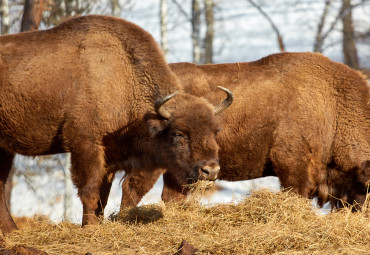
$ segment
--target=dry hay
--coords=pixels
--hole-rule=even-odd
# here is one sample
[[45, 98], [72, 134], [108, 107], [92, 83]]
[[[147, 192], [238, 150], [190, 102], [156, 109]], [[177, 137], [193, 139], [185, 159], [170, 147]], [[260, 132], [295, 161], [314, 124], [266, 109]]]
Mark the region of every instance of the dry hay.
[[42, 221], [37, 224], [33, 223], [31, 228], [26, 228], [8, 235], [4, 238], [8, 246], [23, 244], [43, 250], [50, 254], [84, 254], [89, 252], [93, 255], [102, 254], [174, 254], [182, 240], [186, 240], [196, 248], [199, 254], [370, 254], [370, 222], [364, 211], [351, 213], [349, 208], [325, 215], [320, 215], [312, 206], [310, 200], [302, 198], [289, 191], [274, 193], [263, 190], [254, 192], [251, 196], [237, 204], [221, 204], [210, 207], [200, 205], [194, 201], [183, 205], [175, 204], [166, 204], [165, 208], [155, 205], [142, 206], [131, 210], [123, 210], [117, 221], [104, 221], [101, 225], [82, 228], [78, 225], [63, 223], [56, 225], [46, 221]]

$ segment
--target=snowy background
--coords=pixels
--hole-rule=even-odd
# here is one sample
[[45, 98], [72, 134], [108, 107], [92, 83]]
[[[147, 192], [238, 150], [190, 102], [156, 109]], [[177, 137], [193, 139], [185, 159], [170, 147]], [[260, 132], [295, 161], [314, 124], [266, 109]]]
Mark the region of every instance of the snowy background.
[[[18, 170], [13, 181], [14, 185], [11, 198], [11, 213], [15, 216], [24, 216], [31, 217], [35, 215], [44, 215], [56, 222], [64, 221], [65, 172], [66, 154], [60, 154], [50, 157], [36, 160], [30, 157], [17, 156], [15, 160], [15, 166]], [[217, 185], [220, 189], [216, 190], [212, 195], [201, 198], [200, 201], [205, 204], [238, 202], [254, 190], [263, 188], [267, 188], [273, 191], [277, 191], [281, 188], [277, 177], [265, 177], [248, 181], [231, 182], [221, 181], [216, 181]], [[120, 205], [122, 192], [120, 182], [124, 172], [118, 173], [113, 183], [105, 213], [107, 217], [113, 213], [118, 211]], [[153, 188], [142, 200], [139, 205], [153, 203], [160, 203], [163, 184], [163, 180], [161, 176]], [[69, 220], [73, 222], [80, 223], [82, 219], [82, 205], [77, 195], [77, 191], [73, 186], [73, 195], [72, 200], [73, 208], [73, 212]]]
[[[214, 59], [215, 63], [230, 62], [252, 61], [273, 53], [278, 52], [276, 36], [268, 22], [260, 15], [256, 9], [243, 0], [232, 1], [218, 0], [215, 12], [215, 26]], [[16, 216], [46, 215], [56, 222], [63, 220], [64, 208], [64, 169], [66, 161], [65, 155], [56, 155], [48, 159], [17, 156], [15, 162], [17, 173], [14, 178], [14, 186], [11, 199], [11, 213]], [[287, 51], [312, 51], [317, 26], [323, 7], [323, 1], [285, 1], [267, 1], [263, 7], [279, 28], [284, 40]], [[169, 1], [169, 47], [168, 62], [192, 62], [191, 35], [191, 26], [189, 21], [171, 1]], [[279, 191], [280, 186], [276, 177], [267, 177], [251, 181], [237, 182], [217, 182], [223, 189], [201, 201], [207, 203], [238, 201], [253, 190], [264, 187]], [[141, 26], [153, 35], [159, 43], [159, 0], [148, 0], [146, 1], [133, 1], [129, 8], [122, 10], [121, 17], [131, 21]], [[324, 54], [334, 60], [342, 62], [341, 37], [340, 25], [331, 33], [324, 46]], [[119, 174], [114, 182], [106, 211], [106, 215], [118, 210], [121, 198], [121, 190], [119, 184], [122, 174]], [[363, 7], [356, 9], [353, 15], [357, 27], [364, 30], [369, 29], [370, 19], [370, 3]], [[155, 186], [144, 198], [141, 203], [159, 203], [163, 184], [161, 177]], [[365, 43], [358, 45], [358, 53], [362, 67], [370, 68], [370, 45]], [[73, 201], [73, 216], [70, 220], [74, 222], [81, 222], [82, 206], [74, 188]], [[94, 13], [99, 14], [109, 14], [107, 6], [96, 6]], [[181, 1], [182, 7], [190, 15], [190, 9], [191, 1]], [[329, 17], [333, 18], [336, 14], [332, 13]]]

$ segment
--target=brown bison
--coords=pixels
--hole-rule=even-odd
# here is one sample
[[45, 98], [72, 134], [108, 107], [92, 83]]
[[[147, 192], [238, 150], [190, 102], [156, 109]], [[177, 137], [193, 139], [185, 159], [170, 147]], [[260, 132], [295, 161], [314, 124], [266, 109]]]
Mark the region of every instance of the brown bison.
[[[235, 93], [235, 101], [226, 114], [220, 116], [222, 128], [216, 139], [220, 147], [219, 156], [221, 169], [217, 179], [231, 181], [246, 180], [266, 176], [277, 176], [284, 188], [290, 187], [305, 197], [318, 197], [320, 206], [329, 200], [334, 208], [342, 205], [339, 199], [352, 203], [356, 202], [364, 203], [367, 187], [370, 183], [370, 125], [369, 92], [364, 77], [359, 73], [342, 64], [334, 62], [318, 53], [283, 53], [268, 56], [255, 62], [245, 63], [206, 65], [197, 65], [189, 63], [170, 64], [171, 68], [181, 80], [186, 92], [207, 98], [211, 102], [217, 102], [221, 96], [215, 86], [219, 84], [226, 84]], [[145, 177], [145, 172], [129, 173], [123, 183], [122, 206], [131, 206], [137, 204], [145, 193], [150, 189], [162, 172], [158, 170]], [[183, 185], [187, 183], [185, 178], [181, 182], [168, 170], [164, 175], [164, 189], [162, 195], [164, 201], [183, 198], [188, 191]]]
[[[71, 152], [72, 168], [72, 177], [83, 205], [83, 225], [96, 223], [95, 215], [106, 202], [99, 202], [100, 190], [105, 191], [107, 173], [116, 169], [125, 169], [128, 173], [138, 171], [139, 175], [145, 170], [149, 174], [157, 168], [165, 168], [179, 179], [215, 179], [219, 170], [218, 157], [219, 148], [215, 138], [219, 125], [215, 115], [225, 109], [231, 103], [232, 95], [227, 89], [228, 99], [216, 107], [208, 103], [205, 99], [181, 92], [181, 85], [166, 63], [160, 50], [151, 35], [132, 23], [116, 18], [100, 16], [85, 16], [71, 19], [54, 28], [43, 31], [29, 32], [0, 37], [0, 168], [0, 227], [4, 234], [17, 228], [9, 213], [4, 200], [4, 185], [11, 167], [13, 158], [15, 153], [32, 156], [67, 152]], [[176, 100], [169, 100], [175, 96]]]

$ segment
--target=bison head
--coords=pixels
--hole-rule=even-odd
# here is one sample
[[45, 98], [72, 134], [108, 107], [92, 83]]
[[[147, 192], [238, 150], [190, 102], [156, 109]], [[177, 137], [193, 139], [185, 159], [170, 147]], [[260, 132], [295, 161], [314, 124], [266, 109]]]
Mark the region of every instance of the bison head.
[[[159, 166], [168, 169], [179, 183], [183, 183], [186, 179], [188, 184], [199, 179], [208, 180], [215, 180], [220, 169], [218, 155], [219, 147], [216, 141], [216, 135], [220, 128], [216, 115], [226, 109], [233, 102], [233, 96], [231, 92], [225, 88], [219, 87], [227, 93], [227, 98], [219, 105], [215, 107], [210, 104], [204, 99], [187, 94], [177, 92], [156, 101], [155, 106], [156, 114], [147, 114], [146, 119], [151, 136], [156, 146], [155, 156]], [[175, 99], [170, 99], [176, 95]]]

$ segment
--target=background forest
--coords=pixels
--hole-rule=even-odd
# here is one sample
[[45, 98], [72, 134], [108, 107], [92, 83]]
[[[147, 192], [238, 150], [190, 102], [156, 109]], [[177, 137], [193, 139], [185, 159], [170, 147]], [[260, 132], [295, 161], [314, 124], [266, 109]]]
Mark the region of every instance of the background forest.
[[190, 61], [198, 63], [213, 63], [247, 61], [254, 60], [275, 52], [284, 51], [316, 51], [321, 52], [333, 59], [344, 62], [353, 68], [370, 67], [370, 0], [235, 0], [231, 1], [223, 0], [94, 0], [87, 1], [72, 0], [1, 0], [1, 33], [4, 34], [52, 27], [70, 16], [93, 14], [111, 15], [127, 19], [141, 26], [153, 35], [160, 44], [168, 57], [168, 62]]

